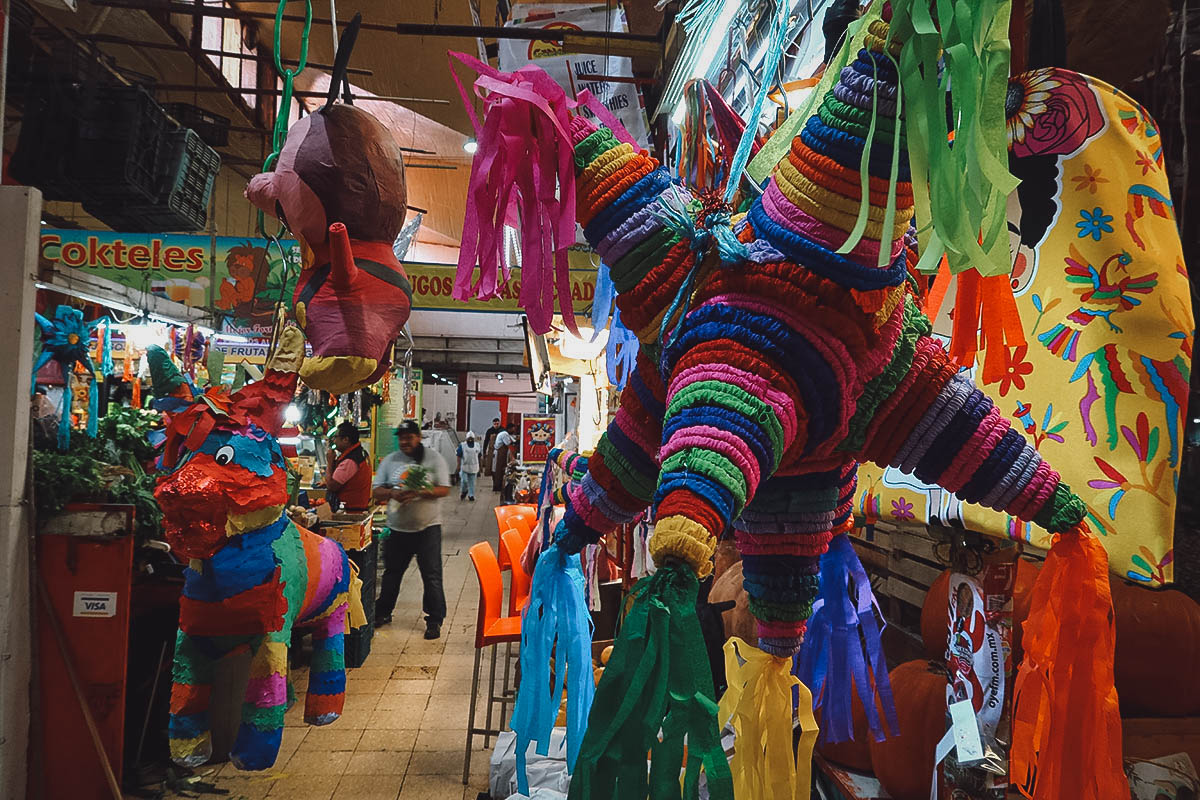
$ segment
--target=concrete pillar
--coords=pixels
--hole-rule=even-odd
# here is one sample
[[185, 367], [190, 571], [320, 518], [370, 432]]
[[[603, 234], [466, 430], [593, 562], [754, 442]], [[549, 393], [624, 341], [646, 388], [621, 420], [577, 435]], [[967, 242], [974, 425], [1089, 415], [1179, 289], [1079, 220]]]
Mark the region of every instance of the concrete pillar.
[[4, 320], [5, 336], [0, 337], [0, 402], [0, 439], [0, 798], [24, 798], [26, 791], [30, 712], [32, 623], [31, 598], [32, 511], [27, 490], [31, 377], [35, 319], [35, 279], [39, 249], [42, 196], [38, 189], [15, 186], [0, 186], [0, 278], [0, 319]]
[[457, 373], [456, 380], [457, 395], [456, 412], [456, 426], [458, 430], [469, 430], [470, 421], [469, 418], [469, 408], [467, 384], [469, 379], [469, 375], [466, 371]]

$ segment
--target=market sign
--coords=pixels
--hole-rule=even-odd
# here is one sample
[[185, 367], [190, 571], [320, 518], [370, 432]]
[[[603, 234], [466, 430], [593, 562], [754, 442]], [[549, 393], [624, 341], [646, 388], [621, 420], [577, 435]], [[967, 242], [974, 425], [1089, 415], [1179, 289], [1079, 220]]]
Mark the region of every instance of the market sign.
[[[44, 262], [95, 275], [193, 308], [209, 309], [222, 319], [221, 332], [268, 339], [272, 333], [276, 302], [283, 300], [289, 307], [300, 270], [300, 248], [295, 240], [281, 240], [277, 246], [260, 238], [170, 234], [120, 233], [42, 228], [41, 257]], [[456, 271], [455, 265], [404, 261], [403, 266], [413, 288], [412, 309], [519, 313], [520, 268], [514, 269], [500, 296], [487, 300], [456, 301], [452, 295]], [[593, 253], [580, 250], [569, 250], [572, 304], [581, 313], [593, 302], [597, 265]]]
[[[448, 310], [516, 313], [522, 310], [518, 301], [521, 285], [521, 272], [519, 268], [513, 269], [507, 283], [500, 291], [500, 296], [485, 301], [473, 299], [467, 302], [455, 300], [452, 295], [456, 269], [454, 265], [435, 264], [416, 262], [403, 265], [413, 287], [413, 310]], [[596, 270], [592, 268], [570, 270], [572, 302], [576, 312], [581, 313], [590, 305], [595, 295]]]
[[[502, 38], [499, 43], [499, 69], [509, 73], [532, 63], [548, 73], [572, 98], [585, 88], [616, 117], [640, 146], [647, 147], [649, 142], [649, 129], [642, 96], [633, 80], [632, 58], [621, 56], [567, 54], [558, 40], [527, 40]], [[599, 31], [627, 32], [628, 27], [624, 10], [619, 3], [609, 7], [603, 4], [573, 8], [560, 8], [547, 12], [540, 8], [526, 12], [518, 11], [517, 17], [506, 23], [505, 27], [546, 30]], [[591, 118], [591, 111], [582, 108], [581, 113]]]

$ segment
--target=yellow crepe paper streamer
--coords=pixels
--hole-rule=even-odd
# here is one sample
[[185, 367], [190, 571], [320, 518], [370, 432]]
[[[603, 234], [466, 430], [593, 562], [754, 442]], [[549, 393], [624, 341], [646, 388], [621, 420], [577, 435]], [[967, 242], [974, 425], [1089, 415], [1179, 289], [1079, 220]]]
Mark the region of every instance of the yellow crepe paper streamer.
[[[811, 787], [811, 762], [819, 728], [813, 715], [811, 692], [792, 673], [792, 660], [767, 654], [737, 637], [731, 637], [724, 646], [726, 675], [728, 686], [718, 705], [717, 719], [720, 724], [732, 723], [735, 733], [735, 752], [730, 765], [733, 778], [735, 797], [809, 800]], [[799, 700], [797, 711], [802, 732], [795, 753], [790, 749], [793, 738], [792, 687], [798, 688]]]

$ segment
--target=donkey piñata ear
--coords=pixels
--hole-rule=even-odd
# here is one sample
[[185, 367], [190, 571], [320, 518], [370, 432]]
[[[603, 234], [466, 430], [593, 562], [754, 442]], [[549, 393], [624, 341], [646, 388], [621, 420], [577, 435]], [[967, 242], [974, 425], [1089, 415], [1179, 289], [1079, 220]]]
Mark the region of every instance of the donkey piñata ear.
[[157, 398], [175, 398], [190, 402], [195, 398], [192, 388], [179, 369], [175, 365], [168, 353], [161, 346], [153, 345], [147, 348], [146, 354], [149, 364], [153, 392]]
[[267, 364], [263, 378], [242, 388], [233, 395], [234, 405], [255, 424], [272, 435], [277, 435], [283, 427], [285, 408], [294, 396], [300, 368], [304, 358], [305, 341], [300, 329], [290, 325], [282, 333], [276, 349]]

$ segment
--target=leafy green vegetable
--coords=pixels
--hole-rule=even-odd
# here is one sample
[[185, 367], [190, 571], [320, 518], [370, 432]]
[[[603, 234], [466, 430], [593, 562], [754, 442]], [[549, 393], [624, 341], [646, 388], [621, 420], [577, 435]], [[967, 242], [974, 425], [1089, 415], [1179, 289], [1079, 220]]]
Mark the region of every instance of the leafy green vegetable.
[[428, 478], [429, 472], [426, 468], [419, 465], [414, 465], [409, 468], [405, 474], [401, 488], [411, 491], [419, 491], [430, 487], [430, 483]]
[[73, 436], [68, 451], [36, 450], [33, 455], [35, 509], [39, 517], [46, 517], [62, 510], [68, 503], [85, 502], [130, 504], [135, 506], [135, 535], [140, 543], [159, 534], [162, 515], [153, 494], [156, 476], [145, 472], [143, 465], [155, 456], [154, 450], [146, 435], [161, 424], [159, 414], [153, 411], [111, 406], [107, 415], [98, 421], [98, 434], [94, 439], [84, 436]]

